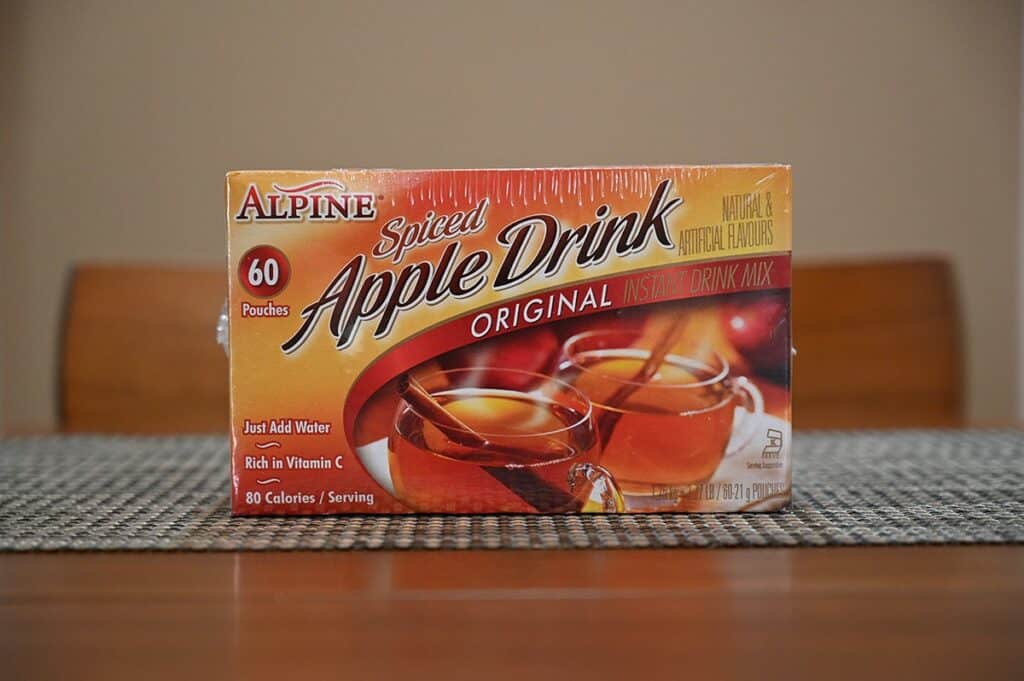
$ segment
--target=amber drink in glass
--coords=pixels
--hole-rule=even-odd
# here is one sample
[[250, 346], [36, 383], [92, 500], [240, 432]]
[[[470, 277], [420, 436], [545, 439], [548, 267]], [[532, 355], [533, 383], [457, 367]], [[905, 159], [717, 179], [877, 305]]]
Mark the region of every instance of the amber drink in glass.
[[584, 510], [594, 489], [599, 487], [603, 510], [621, 510], [622, 502], [614, 482], [598, 464], [599, 446], [590, 403], [577, 389], [552, 377], [509, 369], [473, 368], [438, 372], [421, 380], [423, 398], [403, 394], [388, 443], [390, 472], [399, 498], [416, 511], [456, 513], [488, 513], [567, 512]]
[[759, 390], [745, 378], [732, 376], [727, 362], [714, 352], [669, 352], [648, 378], [638, 379], [651, 356], [651, 348], [631, 346], [632, 338], [616, 331], [592, 331], [574, 336], [565, 343], [558, 375], [592, 400], [595, 428], [602, 442], [601, 464], [609, 470], [621, 487], [630, 510], [662, 510], [673, 507], [685, 508], [685, 498], [693, 493], [697, 485], [710, 479], [729, 450], [740, 420], [744, 420], [743, 433], [737, 433], [738, 446], [748, 439], [753, 415], [764, 411]]

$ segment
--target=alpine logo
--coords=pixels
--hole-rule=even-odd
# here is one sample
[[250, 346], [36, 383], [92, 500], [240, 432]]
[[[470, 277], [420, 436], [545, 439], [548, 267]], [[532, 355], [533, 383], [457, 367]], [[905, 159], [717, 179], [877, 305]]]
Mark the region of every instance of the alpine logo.
[[272, 222], [289, 221], [315, 221], [322, 222], [345, 221], [366, 221], [375, 219], [377, 215], [375, 194], [368, 192], [350, 192], [339, 180], [323, 179], [292, 187], [286, 187], [276, 183], [272, 185], [273, 191], [262, 194], [257, 184], [249, 184], [240, 208], [235, 217], [236, 221]]

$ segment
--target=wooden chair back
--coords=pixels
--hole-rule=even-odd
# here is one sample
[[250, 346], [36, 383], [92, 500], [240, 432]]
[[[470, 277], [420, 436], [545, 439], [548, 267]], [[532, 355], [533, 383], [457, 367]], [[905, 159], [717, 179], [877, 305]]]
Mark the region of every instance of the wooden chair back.
[[793, 299], [794, 345], [798, 351], [794, 364], [793, 414], [795, 428], [955, 427], [963, 424], [963, 378], [959, 318], [955, 281], [950, 263], [939, 260], [807, 264], [796, 267], [793, 274]]
[[[836, 428], [957, 426], [962, 423], [963, 387], [956, 292], [951, 267], [940, 260], [865, 263], [828, 263], [796, 266], [793, 277], [794, 344], [799, 351], [794, 366], [794, 425], [798, 428]], [[60, 388], [62, 425], [65, 431], [138, 433], [225, 432], [228, 427], [228, 369], [225, 354], [214, 341], [215, 320], [225, 297], [226, 284], [223, 270], [125, 266], [81, 266], [75, 271], [71, 285], [63, 350]]]
[[89, 265], [76, 268], [70, 286], [60, 372], [60, 410], [62, 430], [75, 432], [167, 433], [228, 431], [228, 363], [223, 349], [215, 342], [215, 324], [226, 294], [226, 278], [222, 269]]

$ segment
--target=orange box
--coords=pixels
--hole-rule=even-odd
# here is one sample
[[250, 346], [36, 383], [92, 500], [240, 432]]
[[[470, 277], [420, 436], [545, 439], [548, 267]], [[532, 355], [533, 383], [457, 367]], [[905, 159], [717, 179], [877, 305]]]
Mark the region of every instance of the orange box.
[[775, 510], [790, 500], [790, 317], [791, 173], [785, 164], [562, 169], [242, 171], [227, 174], [227, 199], [233, 510], [235, 514], [634, 512]]

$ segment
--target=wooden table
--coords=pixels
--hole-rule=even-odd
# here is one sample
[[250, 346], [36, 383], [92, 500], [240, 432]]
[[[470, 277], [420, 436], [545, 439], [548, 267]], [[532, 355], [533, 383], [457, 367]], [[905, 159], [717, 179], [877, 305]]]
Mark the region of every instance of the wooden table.
[[508, 679], [619, 678], [626, 679], [909, 678], [948, 679], [1024, 678], [1024, 547], [970, 546], [956, 547], [513, 552], [413, 552], [186, 554], [0, 554], [0, 678], [267, 679], [379, 678], [396, 679]]

